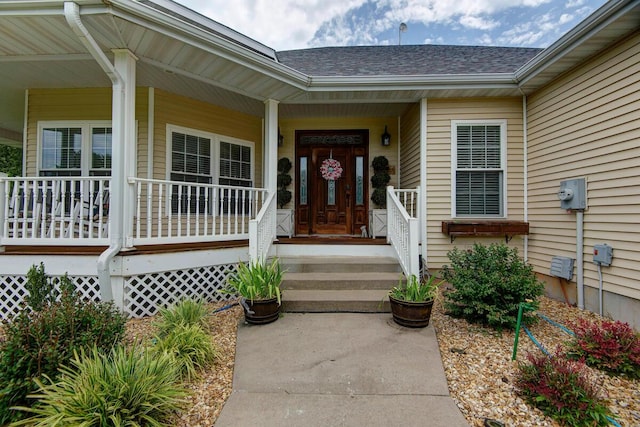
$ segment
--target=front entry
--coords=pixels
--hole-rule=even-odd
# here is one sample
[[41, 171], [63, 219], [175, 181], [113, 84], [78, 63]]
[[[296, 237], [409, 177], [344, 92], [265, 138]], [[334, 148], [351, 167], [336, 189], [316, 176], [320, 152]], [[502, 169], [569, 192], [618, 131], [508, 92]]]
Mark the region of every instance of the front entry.
[[367, 224], [368, 200], [367, 184], [368, 180], [368, 130], [338, 130], [334, 131], [296, 131], [296, 235], [346, 235], [361, 234], [361, 227]]

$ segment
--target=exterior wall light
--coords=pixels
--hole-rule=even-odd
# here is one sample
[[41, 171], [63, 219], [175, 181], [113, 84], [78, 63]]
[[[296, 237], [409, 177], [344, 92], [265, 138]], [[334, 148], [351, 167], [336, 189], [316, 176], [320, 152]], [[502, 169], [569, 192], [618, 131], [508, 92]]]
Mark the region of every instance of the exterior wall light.
[[384, 133], [381, 136], [381, 142], [382, 146], [389, 146], [391, 141], [391, 136], [388, 132], [387, 129], [387, 125], [385, 125]]

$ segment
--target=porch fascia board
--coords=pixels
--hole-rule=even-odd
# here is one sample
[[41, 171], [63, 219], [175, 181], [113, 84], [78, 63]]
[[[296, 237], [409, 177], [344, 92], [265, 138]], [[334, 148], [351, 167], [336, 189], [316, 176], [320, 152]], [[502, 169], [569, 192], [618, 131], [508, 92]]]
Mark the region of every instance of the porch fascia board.
[[[639, 2], [635, 0], [623, 0], [621, 1], [609, 1], [602, 6], [594, 13], [582, 21], [550, 46], [546, 48], [515, 72], [515, 76], [520, 86], [524, 86], [529, 82], [560, 61], [564, 59], [563, 70], [569, 69], [612, 42], [619, 34], [606, 34], [605, 38], [600, 35], [603, 31], [627, 14], [639, 8]], [[576, 55], [575, 51], [598, 35], [600, 36], [594, 41], [594, 47]], [[538, 86], [553, 78], [563, 71], [554, 71], [551, 77], [544, 79]], [[569, 56], [570, 60], [566, 61]]]
[[451, 74], [441, 75], [419, 75], [409, 76], [387, 75], [363, 76], [312, 76], [308, 90], [362, 90], [374, 88], [382, 88], [386, 90], [420, 89], [467, 88], [476, 88], [480, 87], [495, 88], [503, 87], [508, 88], [518, 88], [514, 73], [500, 73], [498, 74], [465, 74], [455, 75]]
[[[109, 11], [113, 15], [154, 31], [158, 32], [190, 45], [212, 53], [270, 77], [298, 88], [308, 87], [309, 79], [307, 75], [278, 62], [274, 54], [271, 58], [260, 52], [265, 48], [255, 51], [241, 45], [241, 39], [236, 43], [156, 10], [138, 2], [117, 0], [112, 0], [112, 5], [118, 7]], [[202, 15], [195, 15], [195, 19], [191, 15], [184, 18], [196, 20], [202, 19]], [[204, 24], [210, 27], [210, 23]], [[214, 31], [218, 29], [210, 28]]]

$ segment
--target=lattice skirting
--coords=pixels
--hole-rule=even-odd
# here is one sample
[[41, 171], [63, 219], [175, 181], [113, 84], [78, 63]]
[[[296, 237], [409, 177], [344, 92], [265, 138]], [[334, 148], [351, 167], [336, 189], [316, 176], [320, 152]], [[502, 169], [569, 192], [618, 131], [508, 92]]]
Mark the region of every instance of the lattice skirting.
[[[22, 308], [24, 298], [28, 293], [25, 287], [27, 280], [27, 275], [0, 275], [0, 318], [5, 319], [10, 319], [16, 316]], [[82, 299], [96, 301], [100, 299], [99, 285], [97, 276], [68, 276], [76, 284], [76, 289], [80, 294]]]
[[[191, 298], [202, 299], [208, 302], [216, 302], [235, 298], [221, 291], [226, 285], [227, 276], [235, 271], [237, 264], [225, 264], [143, 274], [124, 278], [123, 311], [131, 317], [142, 317], [154, 315], [158, 310], [184, 298]], [[0, 319], [11, 319], [21, 310], [24, 298], [28, 294], [25, 285], [27, 279], [26, 275], [0, 275]], [[100, 295], [99, 285], [97, 276], [69, 276], [74, 282], [83, 299], [100, 300]]]
[[215, 302], [230, 299], [234, 297], [221, 291], [226, 287], [227, 276], [235, 272], [237, 264], [226, 264], [144, 274], [130, 277], [125, 279], [124, 292], [124, 309], [131, 317], [143, 317], [156, 314], [159, 309], [187, 297], [202, 299], [208, 302]]

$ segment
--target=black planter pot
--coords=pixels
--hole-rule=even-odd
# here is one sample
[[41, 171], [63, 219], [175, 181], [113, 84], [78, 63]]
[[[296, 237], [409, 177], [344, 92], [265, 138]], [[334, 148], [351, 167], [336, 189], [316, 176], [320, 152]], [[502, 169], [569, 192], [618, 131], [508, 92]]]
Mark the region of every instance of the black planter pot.
[[245, 319], [248, 324], [266, 324], [271, 323], [278, 319], [280, 311], [280, 306], [278, 303], [277, 298], [275, 298], [264, 300], [255, 300], [252, 302], [249, 300], [243, 299], [243, 304]]
[[389, 295], [390, 304], [393, 320], [398, 324], [406, 327], [417, 328], [422, 328], [428, 326], [433, 305], [433, 300], [425, 302], [409, 302], [396, 299]]

